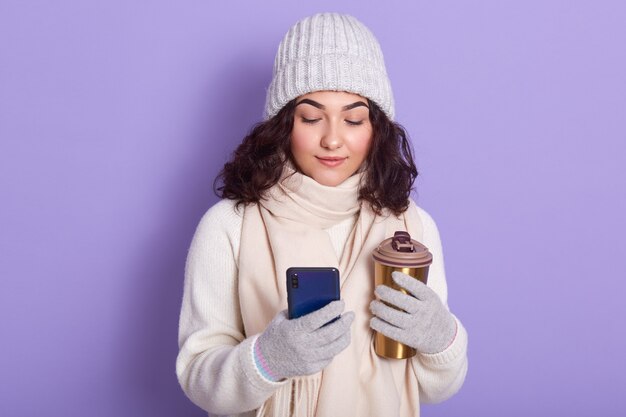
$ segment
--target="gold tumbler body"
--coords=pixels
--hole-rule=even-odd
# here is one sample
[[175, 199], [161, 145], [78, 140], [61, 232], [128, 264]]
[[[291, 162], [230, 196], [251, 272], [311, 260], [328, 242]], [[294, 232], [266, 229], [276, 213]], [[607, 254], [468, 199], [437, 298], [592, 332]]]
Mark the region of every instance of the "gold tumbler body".
[[[396, 284], [392, 278], [392, 272], [399, 271], [411, 276], [425, 284], [427, 283], [429, 265], [418, 267], [401, 267], [385, 265], [375, 260], [375, 285], [385, 285], [410, 295], [406, 290]], [[416, 354], [416, 350], [406, 345], [387, 337], [380, 333], [376, 332], [374, 340], [375, 348], [375, 352], [380, 356], [393, 359], [404, 359], [412, 357]]]

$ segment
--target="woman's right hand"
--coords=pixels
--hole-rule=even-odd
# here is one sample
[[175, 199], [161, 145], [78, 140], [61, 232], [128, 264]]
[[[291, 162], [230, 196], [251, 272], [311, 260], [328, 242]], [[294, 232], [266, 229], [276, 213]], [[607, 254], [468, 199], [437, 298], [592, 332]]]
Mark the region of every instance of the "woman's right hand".
[[315, 374], [327, 366], [333, 358], [350, 344], [350, 327], [354, 317], [354, 312], [347, 312], [334, 322], [328, 323], [341, 314], [345, 307], [345, 303], [341, 300], [332, 302], [318, 310], [295, 319], [289, 320], [286, 309], [278, 313], [265, 330], [257, 339], [254, 348], [257, 361], [267, 376], [276, 381], [291, 377]]

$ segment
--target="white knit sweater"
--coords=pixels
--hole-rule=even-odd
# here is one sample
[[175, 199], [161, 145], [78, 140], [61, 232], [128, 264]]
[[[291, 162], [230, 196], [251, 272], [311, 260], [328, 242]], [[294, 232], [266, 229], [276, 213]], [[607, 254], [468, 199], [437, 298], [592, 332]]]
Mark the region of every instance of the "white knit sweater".
[[[179, 352], [176, 363], [176, 371], [180, 385], [193, 402], [211, 414], [243, 417], [253, 416], [255, 411], [283, 382], [276, 383], [265, 379], [256, 368], [252, 351], [252, 343], [256, 335], [245, 335], [240, 314], [238, 294], [238, 259], [243, 209], [236, 211], [233, 200], [222, 200], [209, 209], [200, 221], [192, 241], [186, 262], [184, 291], [179, 326]], [[443, 352], [435, 354], [418, 354], [410, 360], [415, 361], [420, 389], [420, 402], [440, 402], [450, 397], [460, 389], [467, 371], [467, 333], [457, 318], [458, 330], [454, 343]], [[429, 271], [429, 280], [442, 283], [436, 291], [447, 306], [447, 295], [442, 248], [437, 226], [430, 215], [417, 206], [423, 225], [423, 242], [433, 254], [433, 262]], [[326, 230], [339, 257], [356, 218], [351, 218]]]

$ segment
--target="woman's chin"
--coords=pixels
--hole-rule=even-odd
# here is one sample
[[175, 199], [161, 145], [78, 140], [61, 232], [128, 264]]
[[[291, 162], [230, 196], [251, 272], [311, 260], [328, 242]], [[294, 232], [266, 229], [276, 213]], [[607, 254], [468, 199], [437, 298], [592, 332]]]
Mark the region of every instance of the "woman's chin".
[[339, 185], [345, 181], [348, 177], [344, 175], [318, 175], [312, 177], [316, 182], [322, 185], [330, 187], [334, 187]]

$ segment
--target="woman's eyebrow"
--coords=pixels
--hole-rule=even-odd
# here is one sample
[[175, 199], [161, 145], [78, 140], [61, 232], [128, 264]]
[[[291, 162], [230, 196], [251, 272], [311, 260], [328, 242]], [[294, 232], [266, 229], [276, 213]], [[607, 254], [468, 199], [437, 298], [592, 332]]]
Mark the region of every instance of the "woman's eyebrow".
[[368, 105], [363, 102], [363, 101], [359, 101], [345, 106], [342, 108], [342, 111], [346, 111], [361, 106], [363, 106], [369, 109]]
[[[326, 107], [320, 103], [310, 99], [302, 99], [301, 101], [296, 104], [296, 106], [305, 103], [305, 104], [309, 104], [319, 109], [324, 110], [326, 109]], [[342, 107], [342, 111], [345, 111], [350, 110], [357, 107], [362, 106], [369, 108], [363, 101], [359, 101]]]
[[309, 104], [313, 106], [322, 110], [325, 110], [326, 107], [323, 105], [322, 104], [310, 99], [302, 99], [301, 101], [296, 104], [296, 106], [300, 105], [301, 104]]

